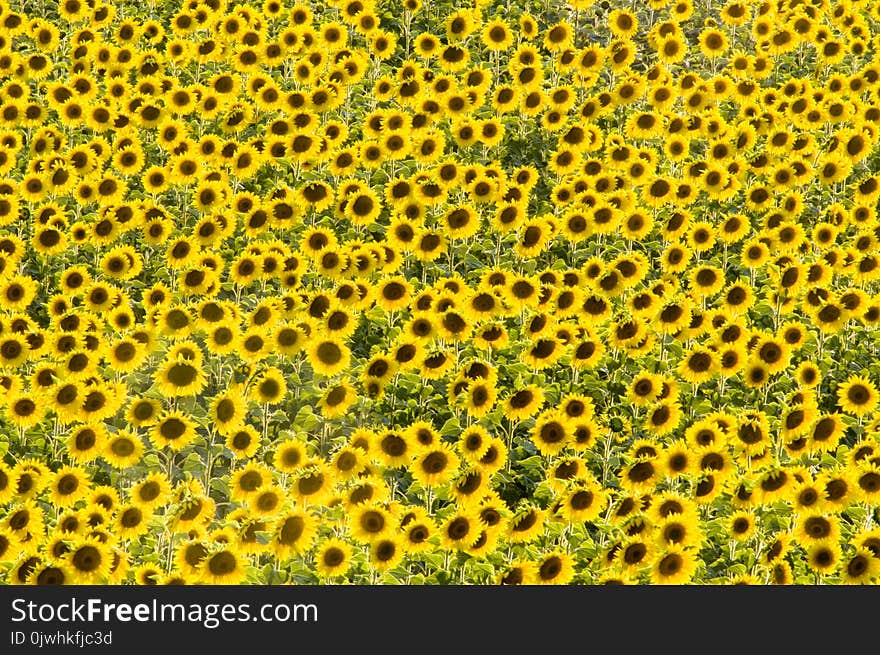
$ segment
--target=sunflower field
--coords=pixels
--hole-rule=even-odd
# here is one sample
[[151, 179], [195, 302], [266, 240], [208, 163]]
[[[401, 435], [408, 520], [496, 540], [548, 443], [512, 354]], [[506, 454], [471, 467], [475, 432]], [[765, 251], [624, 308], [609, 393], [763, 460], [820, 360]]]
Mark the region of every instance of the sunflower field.
[[870, 0], [304, 0], [0, 0], [0, 580], [5, 584], [862, 584], [880, 577], [880, 227], [877, 210], [880, 193], [880, 4]]

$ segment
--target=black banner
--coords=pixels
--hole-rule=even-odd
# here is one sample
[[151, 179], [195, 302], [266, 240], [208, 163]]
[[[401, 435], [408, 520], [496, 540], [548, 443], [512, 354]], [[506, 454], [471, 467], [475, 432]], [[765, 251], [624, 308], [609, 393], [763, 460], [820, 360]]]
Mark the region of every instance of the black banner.
[[144, 652], [148, 646], [180, 652], [191, 644], [229, 654], [239, 648], [270, 648], [272, 652], [296, 652], [300, 647], [322, 644], [329, 654], [344, 648], [358, 648], [365, 652], [477, 652], [483, 648], [512, 648], [511, 654], [538, 647], [589, 653], [599, 644], [619, 647], [624, 654], [645, 647], [677, 652], [688, 644], [721, 645], [768, 649], [772, 643], [787, 647], [802, 643], [814, 648], [824, 641], [839, 648], [869, 637], [876, 619], [876, 593], [872, 588], [808, 587], [769, 588], [765, 587], [463, 587], [367, 586], [181, 587], [85, 586], [77, 587], [0, 587], [0, 653], [11, 653], [79, 649], [91, 652]]

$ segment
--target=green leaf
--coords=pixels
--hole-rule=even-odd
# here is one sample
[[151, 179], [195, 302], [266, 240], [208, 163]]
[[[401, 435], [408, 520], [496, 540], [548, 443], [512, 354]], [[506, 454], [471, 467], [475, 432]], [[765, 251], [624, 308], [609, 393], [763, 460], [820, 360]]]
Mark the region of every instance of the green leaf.
[[456, 436], [461, 433], [461, 426], [457, 418], [453, 417], [446, 421], [440, 431], [440, 436], [447, 437]]
[[192, 452], [185, 459], [182, 467], [184, 471], [196, 475], [201, 473], [204, 469], [204, 463], [201, 456], [196, 452]]
[[293, 427], [299, 430], [306, 431], [311, 431], [317, 428], [320, 424], [320, 417], [317, 416], [310, 405], [304, 405], [299, 410], [295, 416], [293, 423]]

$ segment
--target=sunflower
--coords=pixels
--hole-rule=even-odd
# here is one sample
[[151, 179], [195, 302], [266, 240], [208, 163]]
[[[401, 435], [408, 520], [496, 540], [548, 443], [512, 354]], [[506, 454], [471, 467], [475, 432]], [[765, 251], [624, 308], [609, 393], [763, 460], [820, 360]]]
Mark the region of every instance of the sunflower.
[[54, 561], [44, 561], [33, 568], [27, 580], [27, 584], [46, 586], [72, 584], [74, 577], [69, 567], [64, 561]]
[[412, 291], [412, 287], [408, 281], [404, 278], [399, 276], [396, 276], [384, 279], [377, 289], [377, 303], [386, 311], [391, 311], [405, 307], [409, 304]]
[[101, 454], [106, 462], [115, 468], [125, 469], [139, 462], [143, 456], [145, 448], [141, 439], [132, 433], [125, 430], [121, 430], [110, 435], [95, 433], [95, 437], [91, 437], [91, 433], [80, 433], [81, 439], [88, 440], [95, 438], [96, 443], [101, 442], [103, 447]]
[[633, 378], [627, 389], [627, 394], [630, 400], [636, 405], [642, 407], [652, 404], [656, 400], [661, 388], [661, 377], [656, 374], [642, 371]]
[[232, 385], [226, 391], [219, 394], [210, 402], [210, 415], [218, 432], [222, 435], [227, 436], [241, 426], [245, 418], [247, 410], [244, 393], [237, 385]]
[[693, 308], [691, 303], [686, 297], [675, 295], [669, 297], [658, 305], [654, 319], [662, 333], [675, 334], [690, 324], [693, 318]]
[[56, 471], [49, 485], [51, 502], [57, 507], [63, 508], [72, 506], [89, 493], [90, 482], [85, 472], [77, 468], [69, 466], [65, 466]]
[[846, 428], [844, 422], [838, 413], [822, 413], [806, 431], [808, 438], [808, 443], [811, 451], [818, 452], [832, 452], [836, 450], [841, 438], [844, 436]]
[[17, 543], [21, 544], [27, 550], [27, 542], [34, 543], [43, 536], [45, 529], [43, 513], [40, 507], [32, 501], [28, 500], [14, 504], [3, 520], [3, 524], [0, 528], [6, 530]]
[[391, 534], [395, 527], [394, 516], [387, 510], [376, 503], [366, 503], [357, 506], [348, 516], [352, 536], [357, 540], [366, 543], [373, 543]]
[[708, 265], [701, 265], [692, 270], [690, 274], [690, 279], [691, 287], [699, 298], [714, 296], [723, 287], [725, 280], [723, 272], [716, 267]]
[[287, 391], [287, 384], [281, 371], [275, 367], [267, 367], [262, 372], [255, 380], [249, 394], [251, 400], [266, 405], [277, 404], [283, 399]]
[[273, 524], [270, 544], [274, 552], [278, 557], [285, 558], [306, 552], [310, 549], [317, 535], [318, 523], [313, 515], [303, 510], [291, 510], [278, 517]]
[[435, 446], [425, 449], [410, 466], [413, 478], [425, 486], [439, 486], [445, 484], [454, 476], [460, 465], [459, 457], [448, 444], [438, 442]]
[[502, 533], [506, 530], [510, 513], [505, 502], [500, 497], [497, 493], [493, 492], [486, 495], [478, 504], [475, 509], [484, 528], [494, 534]]
[[149, 354], [142, 344], [131, 337], [122, 337], [107, 347], [107, 358], [109, 363], [114, 369], [123, 373], [131, 372], [139, 368]]
[[853, 538], [852, 543], [858, 549], [865, 548], [870, 552], [874, 558], [880, 559], [880, 530], [875, 528], [868, 530], [863, 530], [857, 533]]
[[818, 574], [829, 574], [835, 572], [838, 567], [841, 563], [841, 555], [840, 546], [836, 543], [825, 541], [819, 541], [812, 544], [807, 548], [806, 559], [807, 566], [813, 571]]
[[608, 495], [593, 481], [577, 481], [567, 490], [562, 499], [562, 505], [558, 511], [562, 517], [571, 522], [581, 522], [594, 521], [605, 509], [608, 503]]
[[145, 533], [149, 528], [148, 522], [152, 516], [151, 510], [143, 508], [133, 504], [127, 504], [120, 507], [115, 517], [115, 522], [114, 531], [122, 540], [136, 540], [140, 535]]
[[42, 559], [42, 558], [27, 551], [16, 554], [16, 558], [13, 562], [13, 566], [7, 575], [7, 579], [10, 584], [18, 585], [22, 585], [26, 584], [38, 567], [46, 563]]
[[275, 449], [273, 456], [273, 465], [279, 471], [285, 473], [292, 473], [297, 471], [307, 463], [307, 456], [306, 447], [304, 443], [296, 439], [287, 439], [279, 443]]
[[167, 477], [161, 473], [151, 473], [132, 487], [130, 497], [131, 503], [146, 509], [152, 509], [164, 506], [170, 501], [171, 487]]
[[561, 550], [555, 550], [543, 556], [535, 563], [536, 567], [534, 580], [537, 584], [544, 585], [552, 585], [550, 584], [562, 585], [570, 583], [574, 577], [575, 573], [573, 556]]
[[841, 306], [834, 302], [825, 302], [818, 306], [809, 308], [809, 314], [812, 319], [814, 324], [821, 332], [834, 334], [840, 331], [849, 318], [848, 312]]
[[493, 408], [495, 404], [497, 396], [497, 390], [494, 384], [490, 384], [485, 382], [471, 382], [466, 391], [465, 406], [469, 416], [476, 418], [480, 418], [488, 414]]
[[337, 538], [329, 538], [322, 541], [318, 546], [315, 553], [315, 569], [322, 577], [331, 578], [344, 576], [348, 571], [352, 563], [353, 550], [349, 544]]
[[67, 383], [57, 383], [50, 388], [46, 390], [51, 408], [55, 411], [59, 421], [66, 424], [70, 424], [80, 418], [80, 408], [83, 401], [83, 389], [80, 382], [75, 381]]
[[459, 509], [444, 520], [438, 531], [443, 546], [448, 549], [464, 550], [473, 546], [480, 537], [481, 527], [479, 518], [471, 511]]
[[535, 384], [525, 386], [509, 396], [505, 403], [505, 415], [512, 420], [521, 420], [533, 416], [538, 413], [544, 402], [545, 395], [543, 389]]
[[20, 459], [11, 471], [10, 484], [18, 498], [22, 500], [32, 499], [39, 495], [48, 485], [52, 477], [49, 467], [36, 459]]
[[16, 490], [12, 469], [2, 462], [0, 462], [0, 503], [5, 504], [12, 498]]
[[654, 556], [650, 572], [651, 581], [656, 584], [670, 584], [679, 585], [688, 583], [692, 578], [696, 570], [698, 563], [692, 552], [676, 544], [669, 544]]
[[795, 489], [797, 482], [793, 476], [785, 469], [778, 466], [773, 466], [757, 477], [755, 491], [760, 502], [765, 505], [771, 504], [777, 500], [788, 498]]
[[646, 540], [640, 533], [644, 531], [647, 526], [642, 517], [637, 517], [625, 523], [632, 528], [631, 533], [624, 540], [613, 543], [604, 556], [608, 563], [618, 562], [620, 568], [628, 575], [637, 575], [647, 567], [651, 560], [654, 548], [651, 542]]
[[501, 51], [509, 49], [513, 44], [514, 40], [512, 30], [504, 20], [496, 19], [489, 22], [484, 25], [481, 33], [481, 39], [486, 48], [492, 51]]
[[369, 452], [375, 462], [389, 468], [395, 468], [407, 465], [416, 448], [413, 443], [409, 441], [410, 435], [407, 431], [402, 431], [387, 429], [373, 433], [370, 440]]
[[[248, 500], [248, 510], [251, 516], [257, 518], [260, 522], [273, 517], [279, 512], [284, 501], [285, 493], [283, 489], [276, 484], [268, 484], [256, 491]], [[255, 543], [250, 544], [255, 548], [254, 552], [261, 550], [262, 544]]]
[[133, 576], [135, 584], [146, 586], [151, 586], [158, 585], [161, 581], [163, 577], [163, 573], [162, 569], [154, 564], [148, 563], [144, 563], [133, 569]]
[[[265, 486], [271, 483], [272, 479], [271, 472], [262, 464], [248, 463], [242, 468], [238, 469], [231, 474], [230, 483], [230, 493], [232, 498], [238, 500], [247, 500]], [[246, 425], [228, 434], [226, 444], [236, 458], [243, 459], [250, 459], [259, 448], [261, 438], [259, 433], [252, 427]]]
[[347, 308], [338, 305], [329, 307], [321, 319], [323, 326], [327, 333], [342, 338], [349, 338], [357, 328], [357, 321], [352, 315], [351, 311]]
[[319, 462], [311, 463], [298, 469], [296, 477], [291, 488], [292, 495], [303, 504], [309, 504], [320, 505], [328, 499], [333, 492], [333, 487], [335, 480], [333, 469], [325, 462]]
[[355, 390], [351, 385], [346, 382], [341, 382], [327, 388], [323, 393], [318, 403], [322, 416], [328, 419], [338, 418], [345, 415], [358, 398]]
[[64, 561], [67, 565], [75, 580], [81, 583], [92, 584], [98, 584], [104, 582], [109, 574], [111, 562], [111, 554], [108, 547], [99, 541], [94, 539], [81, 538], [74, 542], [64, 557]]
[[545, 456], [558, 454], [567, 444], [571, 436], [564, 419], [557, 410], [545, 410], [538, 415], [531, 436], [532, 441], [540, 453]]
[[318, 337], [311, 340], [308, 350], [309, 360], [317, 373], [326, 376], [331, 376], [341, 372], [348, 368], [350, 359], [350, 351], [345, 344], [333, 338], [322, 338]]
[[94, 423], [89, 422], [76, 427], [70, 432], [66, 442], [67, 451], [71, 458], [78, 462], [88, 462], [101, 455], [108, 440], [108, 432], [102, 423]]
[[168, 447], [175, 451], [180, 450], [192, 442], [196, 435], [196, 424], [185, 413], [178, 411], [169, 411], [163, 413], [155, 424], [150, 429], [149, 436], [151, 443], [157, 448]]
[[173, 517], [173, 529], [179, 534], [187, 534], [191, 536], [204, 534], [207, 529], [207, 525], [216, 512], [216, 502], [204, 494], [204, 489], [198, 481], [190, 481], [183, 490], [178, 490], [177, 503]]
[[740, 510], [732, 514], [727, 520], [727, 532], [735, 541], [746, 541], [752, 537], [756, 531], [756, 526], [755, 517], [749, 510]]
[[246, 560], [230, 546], [226, 546], [206, 555], [199, 565], [200, 579], [202, 583], [229, 585], [239, 584], [247, 576]]
[[527, 560], [522, 560], [511, 563], [497, 574], [496, 578], [498, 585], [526, 585], [535, 584], [535, 579], [537, 574], [535, 561]]
[[685, 353], [684, 357], [681, 362], [678, 369], [682, 379], [692, 383], [697, 384], [704, 382], [712, 378], [719, 368], [719, 363], [714, 352], [707, 348], [698, 346]]
[[261, 435], [256, 429], [249, 425], [241, 425], [225, 432], [226, 439], [225, 442], [226, 446], [233, 454], [237, 459], [248, 459], [254, 456], [259, 449], [261, 444]]
[[664, 466], [666, 475], [672, 478], [693, 473], [697, 465], [697, 461], [691, 446], [686, 441], [678, 440], [666, 448], [661, 455], [661, 460]]
[[8, 421], [13, 425], [21, 429], [27, 429], [41, 422], [44, 417], [45, 411], [44, 403], [35, 394], [26, 392], [20, 390], [8, 395], [5, 402], [5, 415]]
[[497, 530], [491, 530], [487, 528], [483, 528], [480, 532], [479, 536], [475, 543], [464, 551], [467, 555], [477, 558], [485, 558], [496, 551], [501, 536]]
[[382, 538], [374, 542], [370, 546], [369, 564], [376, 571], [384, 572], [394, 568], [402, 561], [405, 553], [405, 547], [402, 538], [396, 535]]
[[432, 547], [430, 539], [437, 529], [434, 522], [424, 509], [419, 507], [414, 507], [401, 517], [399, 529], [403, 534], [403, 546], [408, 553], [417, 553], [426, 551]]
[[840, 529], [836, 517], [824, 515], [813, 510], [804, 513], [799, 516], [795, 526], [794, 534], [796, 539], [802, 544], [806, 546], [816, 542], [835, 541], [839, 540]]
[[538, 536], [544, 532], [547, 512], [536, 506], [527, 503], [517, 509], [511, 517], [507, 525], [506, 535], [509, 540], [514, 543], [526, 543], [534, 541]]
[[874, 557], [871, 551], [866, 548], [859, 548], [841, 564], [841, 580], [843, 584], [871, 584], [877, 577], [880, 572], [880, 560]]
[[571, 393], [564, 396], [560, 401], [557, 407], [564, 420], [576, 422], [593, 418], [595, 414], [595, 407], [592, 399], [588, 396], [580, 394]]
[[659, 546], [670, 544], [680, 545], [684, 547], [699, 546], [703, 538], [703, 534], [693, 503], [685, 498], [666, 493], [653, 503], [649, 509], [653, 519], [657, 521], [653, 528], [656, 536], [656, 540]]
[[167, 357], [156, 373], [156, 384], [162, 394], [167, 397], [188, 396], [198, 395], [207, 384], [207, 380], [198, 361], [179, 356], [177, 357]]
[[752, 359], [746, 363], [742, 372], [742, 376], [747, 387], [752, 388], [758, 388], [762, 387], [768, 383], [771, 377], [766, 364], [758, 360]]
[[201, 566], [209, 554], [209, 549], [205, 542], [200, 539], [195, 538], [182, 541], [176, 546], [174, 556], [175, 568], [181, 572], [184, 576], [198, 578], [200, 575]]
[[451, 485], [451, 492], [457, 504], [461, 507], [471, 507], [481, 501], [490, 490], [490, 483], [489, 476], [480, 468], [476, 466], [471, 466], [466, 468], [456, 476]]
[[362, 451], [354, 446], [346, 445], [335, 452], [332, 459], [332, 463], [335, 476], [340, 482], [356, 477], [366, 467], [362, 457]]
[[383, 208], [381, 200], [377, 195], [368, 188], [361, 188], [360, 190], [351, 194], [343, 199], [344, 205], [344, 215], [356, 225], [368, 225], [374, 222], [379, 216]]
[[676, 429], [681, 420], [681, 411], [677, 402], [667, 400], [663, 400], [656, 403], [649, 409], [643, 425], [645, 430], [652, 434], [659, 436], [668, 434]]
[[876, 408], [880, 395], [874, 383], [868, 377], [857, 375], [851, 375], [844, 383], [839, 385], [837, 389], [837, 397], [839, 405], [844, 412], [859, 417], [869, 414]]
[[375, 381], [384, 386], [399, 372], [395, 362], [385, 355], [375, 355], [366, 362], [362, 376], [362, 378], [365, 382], [370, 380]]
[[864, 501], [870, 503], [875, 503], [880, 497], [880, 465], [875, 461], [861, 462], [855, 472], [853, 472], [854, 482], [859, 494]]

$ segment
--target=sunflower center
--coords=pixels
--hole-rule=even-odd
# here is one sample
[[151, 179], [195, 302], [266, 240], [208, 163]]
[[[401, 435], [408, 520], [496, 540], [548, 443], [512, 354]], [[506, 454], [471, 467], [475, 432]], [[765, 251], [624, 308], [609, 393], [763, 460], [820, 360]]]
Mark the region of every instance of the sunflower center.
[[121, 524], [125, 527], [130, 528], [138, 526], [143, 521], [143, 514], [141, 510], [137, 508], [128, 508], [122, 515], [120, 519]]
[[193, 367], [188, 364], [174, 364], [168, 371], [168, 381], [176, 387], [187, 387], [193, 383], [198, 375], [198, 371]]
[[113, 454], [119, 457], [127, 457], [133, 454], [135, 450], [135, 444], [129, 439], [124, 436], [113, 441], [111, 445], [111, 450]]
[[330, 547], [323, 555], [323, 561], [324, 565], [330, 568], [335, 568], [342, 564], [345, 560], [345, 553], [340, 548], [334, 547]]
[[470, 532], [470, 523], [465, 517], [458, 517], [451, 522], [447, 529], [447, 533], [451, 539], [456, 540], [462, 539]]
[[160, 427], [160, 433], [162, 437], [168, 440], [175, 440], [183, 436], [186, 431], [186, 424], [178, 418], [172, 417], [165, 420]]
[[223, 551], [212, 556], [208, 563], [208, 569], [212, 575], [219, 576], [227, 575], [235, 571], [237, 567], [237, 562], [235, 556], [229, 552]]
[[144, 483], [139, 489], [138, 494], [141, 500], [147, 502], [154, 500], [159, 496], [160, 490], [159, 484], [154, 481]]
[[279, 541], [285, 545], [291, 545], [296, 543], [305, 531], [305, 520], [301, 517], [296, 516], [294, 517], [288, 517], [283, 524], [279, 534]]
[[594, 496], [592, 492], [585, 490], [580, 490], [571, 496], [570, 504], [573, 509], [578, 511], [586, 509], [592, 505], [594, 498]]
[[864, 405], [870, 399], [870, 392], [863, 384], [853, 384], [847, 391], [847, 397], [850, 402], [855, 405]]
[[66, 474], [57, 482], [57, 489], [61, 495], [68, 495], [76, 491], [79, 486], [79, 479], [74, 475], [70, 474]]
[[860, 488], [865, 491], [870, 493], [877, 492], [880, 488], [880, 474], [871, 471], [859, 477], [858, 482]]
[[666, 577], [671, 576], [677, 573], [682, 569], [684, 561], [680, 555], [676, 553], [671, 553], [664, 556], [658, 564], [658, 570], [660, 574]]
[[314, 473], [309, 475], [308, 475], [301, 478], [298, 483], [298, 488], [301, 493], [305, 495], [310, 495], [315, 493], [321, 489], [324, 483], [324, 476], [320, 473]]
[[101, 556], [100, 552], [96, 547], [88, 545], [80, 548], [75, 552], [72, 558], [72, 563], [77, 570], [82, 572], [89, 573], [98, 569], [101, 564]]
[[317, 357], [324, 365], [334, 365], [339, 363], [342, 358], [342, 352], [337, 344], [330, 342], [325, 342], [320, 344], [317, 350]]
[[435, 451], [426, 456], [422, 463], [422, 467], [424, 471], [430, 474], [435, 474], [441, 472], [446, 468], [448, 460], [447, 456], [443, 452]]

